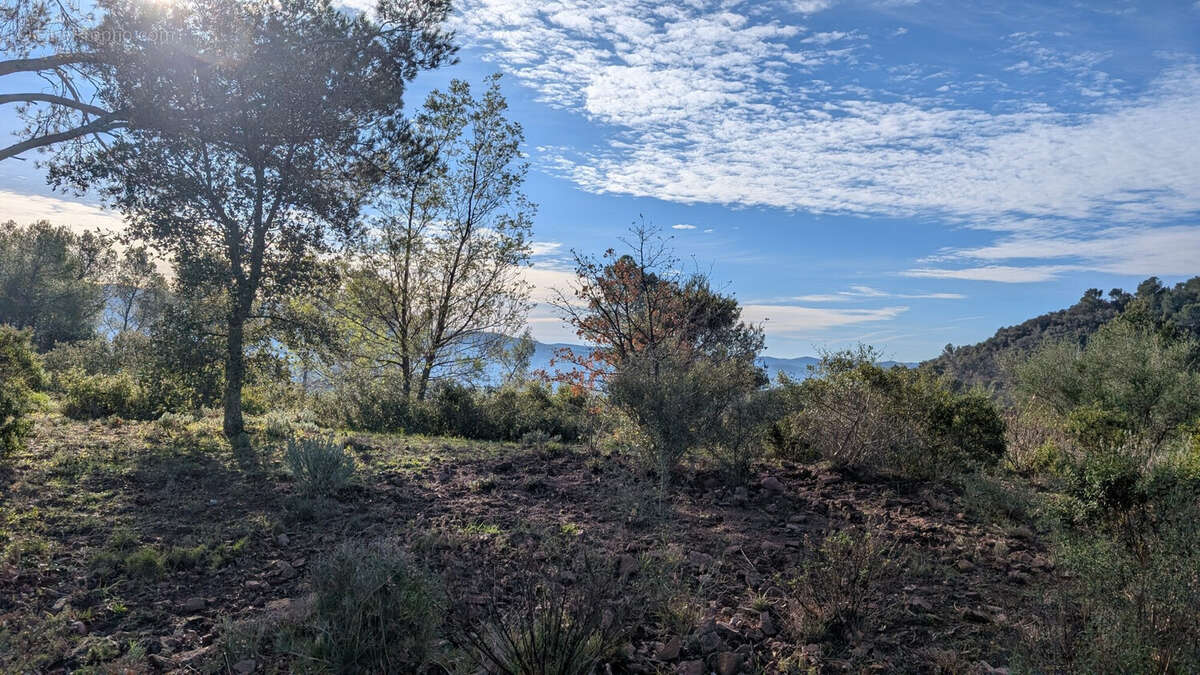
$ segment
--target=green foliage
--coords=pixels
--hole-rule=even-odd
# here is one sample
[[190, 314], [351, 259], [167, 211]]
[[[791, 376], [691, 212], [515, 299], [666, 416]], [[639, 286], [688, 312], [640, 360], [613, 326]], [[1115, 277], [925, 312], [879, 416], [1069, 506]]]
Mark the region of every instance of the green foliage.
[[165, 567], [163, 556], [152, 546], [143, 546], [127, 556], [124, 561], [124, 569], [129, 575], [145, 579], [156, 579], [163, 574]]
[[1082, 502], [1089, 513], [1108, 515], [1123, 513], [1144, 502], [1146, 497], [1143, 487], [1143, 463], [1136, 458], [1114, 450], [1087, 453], [1075, 467], [1070, 487], [1071, 493]]
[[427, 662], [435, 636], [443, 620], [443, 597], [435, 579], [417, 565], [400, 545], [390, 540], [369, 543], [347, 542], [312, 563], [311, 580], [314, 596], [313, 615], [305, 631], [310, 636], [309, 649], [311, 656], [335, 672], [418, 672]]
[[482, 440], [519, 441], [527, 432], [538, 431], [559, 437], [566, 442], [574, 442], [590, 434], [596, 423], [593, 411], [598, 403], [594, 396], [564, 386], [554, 390], [538, 382], [507, 386], [494, 390], [475, 389], [452, 383], [438, 383], [429, 401], [417, 401], [405, 396], [398, 380], [348, 377], [339, 380], [331, 391], [318, 398], [315, 408], [319, 416], [334, 425], [368, 431], [400, 431], [417, 434], [449, 435]]
[[135, 378], [127, 373], [86, 375], [79, 371], [73, 371], [61, 376], [65, 392], [62, 402], [62, 414], [75, 419], [94, 419], [115, 415], [127, 419], [152, 420], [163, 413]]
[[32, 349], [30, 332], [20, 331], [8, 326], [0, 325], [0, 457], [21, 447], [32, 428], [32, 421], [28, 417], [37, 405], [37, 390], [44, 385], [44, 376], [39, 359]]
[[1068, 531], [1059, 546], [1058, 557], [1065, 581], [1056, 587], [1048, 615], [1024, 656], [1023, 669], [1041, 672], [1094, 672], [1183, 673], [1200, 671], [1200, 616], [1194, 609], [1200, 605], [1200, 525], [1200, 493], [1195, 482], [1175, 476], [1164, 479], [1173, 485], [1155, 493], [1152, 500], [1137, 508], [1136, 521], [1113, 536], [1098, 536], [1090, 532]]
[[460, 626], [452, 638], [473, 655], [483, 671], [505, 675], [589, 675], [597, 671], [600, 664], [614, 656], [620, 647], [621, 629], [612, 604], [606, 596], [600, 580], [588, 573], [579, 587], [565, 588], [555, 583], [531, 578], [523, 579], [523, 594], [516, 606], [506, 612], [493, 607], [491, 619], [483, 625]]
[[334, 494], [349, 484], [354, 474], [354, 460], [345, 450], [343, 446], [331, 436], [324, 438], [289, 438], [284, 455], [284, 460], [301, 493], [311, 497], [326, 497]]
[[[944, 382], [927, 372], [899, 367], [888, 369], [876, 365], [878, 354], [868, 348], [825, 355], [817, 376], [800, 385], [801, 408], [788, 423], [797, 437], [782, 440], [806, 448], [838, 464], [870, 468], [918, 478], [931, 477], [976, 466], [994, 464], [1004, 452], [1005, 424], [990, 399], [981, 392], [954, 393]], [[783, 437], [778, 425], [775, 437]]]
[[54, 226], [43, 220], [26, 227], [19, 227], [11, 220], [0, 228], [0, 323], [32, 330], [34, 343], [39, 350], [46, 350], [59, 343], [82, 340], [94, 336], [97, 319], [104, 307], [103, 283], [115, 260], [108, 239], [97, 233], [76, 234], [64, 226]]
[[790, 626], [797, 638], [827, 637], [842, 643], [853, 641], [878, 612], [876, 596], [896, 573], [895, 547], [867, 528], [852, 528], [827, 535], [819, 544], [810, 540], [808, 548], [816, 552], [790, 584], [791, 593], [788, 601]]
[[[748, 437], [752, 425], [751, 406], [744, 401], [754, 393], [761, 381], [760, 371], [741, 360], [690, 357], [679, 352], [644, 352], [629, 356], [619, 363], [606, 381], [609, 400], [628, 415], [639, 427], [647, 442], [642, 455], [647, 464], [657, 472], [664, 487], [680, 461], [692, 451], [722, 441], [739, 454], [753, 450], [753, 443]], [[744, 461], [736, 455], [731, 458], [735, 464]]]
[[488, 363], [503, 358], [514, 334], [525, 325], [530, 287], [518, 272], [530, 256], [534, 207], [521, 192], [528, 166], [521, 151], [524, 136], [521, 125], [509, 120], [498, 74], [486, 78], [486, 90], [476, 95], [466, 81], [452, 80], [446, 90], [433, 90], [423, 107], [412, 116], [409, 128], [423, 145], [417, 153], [409, 144], [396, 144], [386, 188], [376, 206], [380, 212], [366, 236], [358, 240], [334, 312], [343, 319], [350, 350], [358, 360], [395, 378], [403, 395], [425, 401], [434, 382], [476, 379]]
[[1055, 413], [1059, 422], [1083, 452], [1102, 452], [1116, 447], [1145, 461], [1180, 439], [1180, 427], [1200, 417], [1200, 399], [1194, 393], [1200, 389], [1200, 373], [1196, 369], [1197, 343], [1191, 339], [1174, 339], [1139, 318], [1139, 313], [1133, 312], [1097, 330], [1083, 350], [1066, 343], [1055, 343], [1044, 347], [1015, 369], [1019, 394], [1025, 399], [1036, 399]]

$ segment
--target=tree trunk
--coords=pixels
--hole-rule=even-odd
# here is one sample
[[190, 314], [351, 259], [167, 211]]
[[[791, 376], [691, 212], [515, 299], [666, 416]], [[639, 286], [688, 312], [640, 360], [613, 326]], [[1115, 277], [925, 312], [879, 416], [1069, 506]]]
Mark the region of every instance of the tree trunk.
[[223, 431], [230, 443], [235, 444], [244, 430], [244, 422], [242, 410], [242, 392], [245, 374], [244, 353], [244, 332], [245, 314], [235, 310], [229, 317], [225, 382]]

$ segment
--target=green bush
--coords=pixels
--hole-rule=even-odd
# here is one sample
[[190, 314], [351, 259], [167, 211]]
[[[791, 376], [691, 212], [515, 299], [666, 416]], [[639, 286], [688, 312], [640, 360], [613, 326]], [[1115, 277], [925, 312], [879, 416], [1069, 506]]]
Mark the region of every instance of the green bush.
[[152, 420], [158, 418], [162, 411], [151, 401], [138, 381], [128, 373], [120, 373], [112, 375], [87, 375], [79, 371], [73, 371], [64, 375], [65, 391], [62, 403], [62, 414], [75, 419], [95, 419], [114, 415], [128, 419]]
[[312, 563], [311, 581], [314, 598], [313, 614], [309, 628], [311, 655], [335, 672], [418, 672], [427, 662], [434, 639], [443, 620], [443, 596], [433, 577], [420, 568], [399, 544], [391, 541], [380, 541], [364, 545], [359, 542], [347, 542]]
[[707, 358], [690, 358], [685, 354], [665, 351], [658, 353], [646, 352], [628, 357], [613, 370], [606, 383], [609, 400], [622, 411], [637, 425], [647, 442], [642, 453], [647, 466], [657, 472], [663, 489], [681, 461], [693, 451], [721, 443], [734, 446], [740, 452], [756, 451], [752, 439], [738, 435], [747, 434], [758, 422], [742, 418], [742, 412], [749, 413], [750, 407], [746, 402], [761, 385], [761, 372], [751, 364], [738, 360], [718, 360]]
[[896, 574], [895, 547], [867, 528], [852, 528], [827, 535], [819, 544], [810, 540], [808, 548], [815, 553], [792, 581], [787, 605], [789, 626], [795, 637], [801, 639], [827, 637], [841, 643], [851, 641], [879, 612], [878, 594]]
[[1137, 517], [1124, 532], [1107, 536], [1090, 532], [1068, 531], [1056, 552], [1064, 581], [1054, 587], [1046, 614], [1023, 656], [1020, 670], [1031, 672], [1086, 672], [1181, 673], [1200, 672], [1200, 578], [1200, 496], [1194, 481], [1176, 482], [1177, 476], [1165, 480], [1175, 485], [1137, 509]]
[[1200, 346], [1194, 340], [1171, 337], [1144, 320], [1133, 310], [1101, 327], [1082, 349], [1072, 343], [1056, 343], [1045, 346], [1015, 369], [1018, 395], [1025, 400], [1036, 400], [1054, 412], [1057, 424], [1071, 435], [1081, 453], [1121, 446], [1124, 453], [1136, 455], [1145, 462], [1181, 440], [1180, 428], [1200, 417], [1200, 372], [1196, 369], [1195, 355], [1200, 353]]
[[324, 438], [289, 438], [284, 455], [284, 460], [299, 489], [303, 494], [314, 497], [325, 497], [336, 493], [346, 486], [354, 475], [354, 461], [341, 444], [331, 436]]
[[801, 409], [792, 413], [788, 422], [796, 438], [786, 438], [776, 425], [777, 446], [783, 440], [841, 465], [868, 468], [916, 478], [931, 477], [996, 463], [1005, 451], [1005, 423], [989, 398], [981, 392], [955, 393], [946, 383], [927, 372], [900, 367], [888, 369], [876, 365], [879, 354], [868, 348], [825, 355], [816, 377], [801, 384]]
[[473, 388], [454, 383], [440, 383], [433, 387], [427, 400], [421, 401], [405, 398], [398, 384], [386, 378], [355, 377], [347, 374], [328, 392], [318, 397], [315, 408], [319, 416], [333, 425], [357, 430], [455, 436], [481, 440], [518, 441], [530, 431], [542, 431], [571, 443], [588, 435], [594, 427], [595, 416], [592, 411], [597, 404], [590, 395], [564, 387], [554, 390], [540, 383], [507, 386], [492, 390]]
[[36, 408], [37, 398], [36, 392], [44, 383], [44, 377], [39, 360], [32, 348], [30, 332], [16, 330], [7, 326], [0, 326], [0, 457], [23, 446], [24, 440], [33, 428], [29, 415]]

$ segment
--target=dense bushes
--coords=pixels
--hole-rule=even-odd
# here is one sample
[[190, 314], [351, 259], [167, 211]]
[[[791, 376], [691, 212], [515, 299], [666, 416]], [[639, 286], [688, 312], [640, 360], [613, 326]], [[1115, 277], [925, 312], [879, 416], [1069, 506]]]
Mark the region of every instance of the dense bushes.
[[95, 419], [114, 415], [128, 419], [156, 419], [161, 413], [137, 380], [127, 373], [86, 375], [80, 371], [72, 371], [60, 376], [61, 385], [65, 389], [62, 401], [62, 411], [64, 415], [77, 419]]
[[811, 453], [842, 465], [870, 468], [913, 477], [931, 477], [974, 466], [994, 464], [1004, 452], [1005, 423], [988, 397], [980, 392], [956, 393], [930, 373], [902, 368], [885, 369], [876, 364], [878, 354], [868, 348], [827, 355], [822, 361], [818, 377], [790, 386], [794, 390], [788, 397], [800, 406], [775, 424], [770, 435], [777, 451], [804, 458]]
[[1015, 370], [1018, 392], [1022, 400], [1037, 400], [1057, 418], [1053, 421], [1072, 437], [1077, 452], [1098, 452], [1119, 449], [1121, 453], [1138, 456], [1144, 461], [1179, 442], [1181, 426], [1200, 418], [1200, 373], [1195, 370], [1195, 358], [1200, 349], [1194, 340], [1171, 337], [1141, 317], [1135, 309], [1101, 328], [1082, 350], [1073, 343], [1048, 344]]
[[1200, 668], [1200, 621], [1194, 610], [1200, 600], [1200, 478], [1191, 427], [1200, 415], [1200, 375], [1196, 368], [1197, 344], [1190, 338], [1150, 321], [1139, 299], [1120, 317], [1099, 329], [1082, 349], [1073, 343], [1049, 344], [1015, 369], [1022, 425], [1043, 428], [1043, 434], [1025, 433], [1030, 442], [1009, 449], [1019, 454], [1014, 466], [1042, 473], [1042, 481], [1062, 493], [1055, 500], [1059, 543], [1058, 558], [1067, 573], [1032, 641], [1035, 648], [1026, 655], [1030, 670], [1068, 672], [1193, 672]]
[[386, 379], [362, 379], [345, 377], [335, 387], [318, 398], [316, 406], [321, 418], [334, 425], [353, 429], [373, 431], [402, 431], [408, 433], [458, 436], [483, 440], [517, 441], [530, 431], [541, 431], [569, 442], [578, 440], [588, 435], [595, 425], [593, 396], [564, 386], [555, 391], [539, 383], [504, 387], [494, 390], [477, 389], [451, 383], [438, 384], [427, 401], [418, 401], [405, 398], [396, 383]]
[[0, 457], [19, 448], [32, 428], [32, 423], [28, 416], [36, 405], [35, 391], [45, 383], [40, 363], [32, 348], [29, 331], [19, 331], [7, 326], [0, 326]]
[[706, 358], [687, 359], [679, 355], [648, 352], [629, 357], [615, 368], [607, 383], [609, 400], [633, 420], [644, 436], [643, 458], [665, 483], [685, 456], [701, 448], [709, 448], [719, 463], [735, 477], [745, 476], [750, 460], [757, 452], [757, 431], [766, 421], [767, 413], [757, 396], [762, 374], [744, 361]]

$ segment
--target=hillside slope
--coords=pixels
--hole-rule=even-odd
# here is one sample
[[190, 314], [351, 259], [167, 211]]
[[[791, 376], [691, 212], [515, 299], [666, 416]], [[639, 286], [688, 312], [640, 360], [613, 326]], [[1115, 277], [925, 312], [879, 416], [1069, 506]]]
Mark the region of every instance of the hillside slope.
[[1071, 307], [1035, 317], [1017, 325], [999, 329], [994, 336], [974, 345], [958, 346], [948, 345], [939, 357], [926, 362], [922, 366], [950, 376], [966, 388], [979, 386], [1001, 394], [1008, 386], [1006, 371], [1008, 363], [1021, 358], [1048, 342], [1069, 340], [1084, 344], [1089, 336], [1128, 307], [1135, 300], [1143, 304], [1151, 318], [1160, 325], [1173, 327], [1193, 336], [1200, 335], [1200, 277], [1195, 277], [1171, 287], [1164, 286], [1157, 277], [1152, 277], [1138, 285], [1136, 293], [1131, 294], [1119, 289], [1110, 290], [1106, 299], [1100, 289], [1090, 289]]

